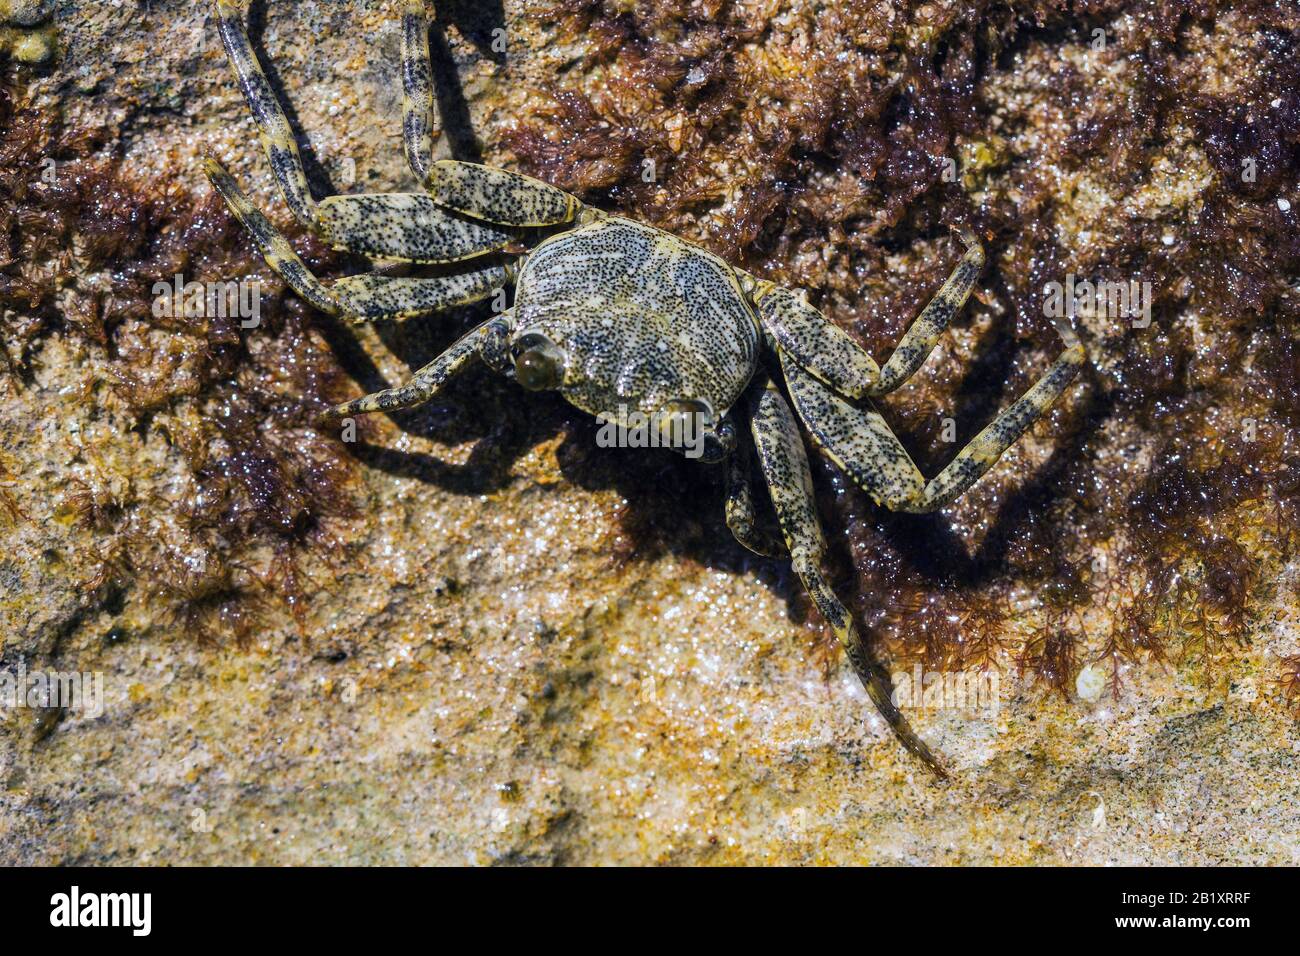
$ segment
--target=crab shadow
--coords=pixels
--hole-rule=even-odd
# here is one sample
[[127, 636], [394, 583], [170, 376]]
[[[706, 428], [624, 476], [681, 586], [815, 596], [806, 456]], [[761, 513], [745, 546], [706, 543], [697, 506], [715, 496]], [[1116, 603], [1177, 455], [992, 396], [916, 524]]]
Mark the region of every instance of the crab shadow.
[[250, 44], [288, 120], [298, 145], [303, 168], [313, 192], [317, 195], [331, 195], [339, 192], [322, 162], [317, 154], [283, 81], [275, 59], [265, 47], [263, 42], [270, 0], [250, 0], [246, 25]]
[[[1049, 457], [1030, 474], [1007, 489], [974, 547], [958, 533], [943, 513], [911, 514], [887, 511], [867, 502], [864, 494], [854, 491], [849, 509], [874, 509], [871, 522], [888, 546], [895, 549], [921, 581], [931, 589], [978, 590], [1007, 574], [1009, 551], [1019, 528], [1046, 519], [1063, 499], [1069, 471], [1075, 467], [1113, 408], [1113, 399], [1091, 388], [1074, 413], [1081, 426], [1055, 442]], [[833, 556], [847, 566], [848, 559], [846, 546]]]
[[[366, 465], [395, 476], [418, 480], [460, 494], [487, 494], [509, 486], [516, 462], [536, 445], [556, 435], [563, 426], [562, 400], [552, 395], [533, 396], [478, 362], [465, 372], [452, 378], [431, 402], [386, 414], [401, 432], [445, 446], [474, 445], [466, 461], [455, 463], [424, 452], [403, 451], [364, 439], [344, 444], [349, 454]], [[317, 324], [344, 371], [366, 394], [399, 385], [435, 358], [464, 333], [488, 317], [481, 305], [451, 310], [434, 317], [373, 324], [382, 345], [405, 366], [405, 371], [391, 380], [386, 378], [362, 346], [355, 332], [337, 319], [320, 314]]]
[[445, 24], [453, 24], [459, 33], [475, 47], [476, 54], [500, 66], [505, 65], [505, 14], [502, 0], [440, 0], [437, 20], [432, 24], [429, 40], [431, 70], [437, 109], [443, 134], [446, 138], [453, 158], [464, 161], [481, 163], [483, 158], [472, 124], [469, 107], [460, 82], [455, 57], [446, 35]]
[[[430, 61], [440, 128], [453, 158], [470, 162], [482, 162], [482, 154], [473, 130], [469, 107], [459, 80], [456, 58], [446, 36], [446, 26], [450, 24], [475, 47], [476, 54], [503, 66], [506, 51], [500, 41], [505, 35], [505, 14], [502, 0], [443, 0], [438, 5], [437, 19], [431, 25], [429, 39]], [[317, 196], [332, 195], [341, 192], [317, 154], [284, 83], [274, 58], [267, 51], [263, 42], [270, 0], [250, 0], [247, 25], [250, 42], [296, 136], [304, 168], [310, 185]], [[394, 83], [400, 74], [400, 60], [390, 65]]]
[[[789, 619], [802, 623], [813, 612], [787, 559], [756, 556], [735, 541], [725, 522], [723, 467], [691, 461], [667, 449], [600, 448], [596, 423], [553, 393], [532, 394], [480, 365], [451, 381], [431, 403], [388, 416], [401, 432], [447, 446], [474, 445], [462, 464], [364, 441], [347, 444], [350, 454], [372, 468], [464, 495], [498, 491], [518, 480], [515, 465], [538, 444], [564, 436], [555, 453], [563, 478], [586, 491], [613, 490], [628, 503], [620, 518], [625, 543], [619, 560], [654, 560], [669, 554], [710, 569], [753, 574], [786, 604]], [[976, 551], [970, 552], [942, 515], [902, 515], [876, 509], [871, 521], [889, 545], [898, 551], [928, 586], [976, 587], [1003, 572], [1014, 527], [1031, 512], [1050, 510], [1062, 495], [1062, 476], [1104, 417], [1092, 406], [1084, 414], [1085, 425], [1059, 443], [1047, 462], [1033, 475], [1006, 494]], [[443, 0], [429, 36], [434, 85], [443, 130], [455, 159], [482, 161], [445, 27], [449, 23], [486, 58], [503, 64], [504, 9], [501, 0]], [[971, 434], [998, 413], [1001, 388], [1016, 358], [1009, 331], [1000, 323], [961, 376], [954, 402], [958, 431]], [[482, 305], [450, 311], [434, 318], [375, 325], [380, 341], [414, 373], [488, 315]], [[322, 316], [322, 329], [344, 368], [367, 393], [391, 387], [349, 328]], [[827, 494], [826, 465], [814, 466], [822, 524], [832, 531], [843, 515]], [[829, 533], [831, 562], [843, 571], [851, 566], [843, 534]], [[911, 435], [899, 435], [929, 474], [935, 473], [936, 457], [925, 453]], [[253, 0], [254, 37], [264, 21], [267, 0]], [[310, 174], [329, 185], [308, 147], [304, 158]], [[775, 525], [770, 502], [760, 493], [760, 521]], [[267, 57], [259, 50], [277, 92], [283, 92]], [[874, 509], [861, 494], [854, 500]], [[300, 129], [290, 106], [290, 120]]]
[[[711, 570], [752, 574], [783, 601], [790, 621], [804, 623], [814, 614], [788, 559], [757, 556], [735, 541], [724, 519], [724, 468], [689, 460], [668, 449], [601, 448], [597, 423], [553, 393], [531, 393], [479, 364], [450, 382], [432, 403], [388, 415], [401, 432], [443, 445], [474, 444], [468, 459], [456, 464], [435, 456], [363, 441], [346, 445], [350, 453], [367, 466], [461, 495], [497, 492], [520, 480], [515, 465], [538, 445], [561, 436], [555, 455], [564, 480], [587, 491], [612, 491], [628, 503], [619, 516], [621, 545], [613, 560], [653, 561], [669, 555]], [[935, 588], [976, 588], [1006, 573], [1008, 549], [1018, 526], [1052, 510], [1063, 496], [1064, 477], [1107, 415], [1108, 398], [1090, 388], [1076, 417], [1082, 424], [1059, 441], [1047, 461], [1006, 493], [973, 552], [942, 514], [910, 515], [881, 510], [855, 490], [842, 502], [833, 502], [827, 480], [833, 467], [823, 460], [813, 462], [819, 510], [831, 547], [829, 560], [846, 598], [858, 593], [844, 535], [834, 532], [849, 517], [868, 509], [867, 521], [919, 576], [924, 586]], [[487, 317], [485, 308], [478, 306], [449, 312], [435, 319], [377, 325], [380, 340], [412, 373], [433, 359], [462, 333]], [[976, 430], [999, 411], [998, 383], [1014, 359], [996, 335], [962, 377], [955, 402], [962, 427]], [[348, 330], [337, 325], [325, 330], [345, 370], [368, 392], [390, 386]], [[775, 528], [775, 518], [755, 469], [761, 521]], [[905, 433], [903, 443], [917, 447]]]

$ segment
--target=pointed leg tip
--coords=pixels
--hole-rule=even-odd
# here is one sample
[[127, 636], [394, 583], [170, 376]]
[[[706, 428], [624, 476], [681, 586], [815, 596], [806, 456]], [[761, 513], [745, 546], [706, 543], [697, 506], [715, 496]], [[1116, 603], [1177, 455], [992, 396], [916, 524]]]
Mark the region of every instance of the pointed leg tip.
[[1082, 343], [1078, 335], [1065, 317], [1053, 317], [1052, 323], [1067, 348], [1067, 353], [1077, 360], [1086, 358]]
[[927, 745], [917, 739], [914, 746], [912, 742], [905, 740], [903, 742], [906, 749], [923, 762], [937, 781], [945, 782], [953, 779], [947, 769], [941, 764]]
[[946, 781], [951, 779], [950, 774], [926, 743], [919, 738], [906, 720], [899, 715], [899, 723], [890, 721], [891, 729], [898, 740], [906, 750], [922, 762], [931, 773], [937, 781]]
[[210, 184], [229, 202], [234, 198], [239, 198], [242, 194], [233, 177], [225, 167], [214, 157], [210, 154], [205, 154], [201, 160], [202, 169]]
[[893, 689], [882, 667], [864, 658], [850, 654], [850, 658], [867, 693], [903, 748], [920, 760], [938, 780], [950, 779], [949, 774], [926, 743], [918, 735], [893, 700]]
[[983, 243], [975, 231], [968, 228], [962, 228], [959, 232], [959, 236], [966, 248], [966, 255], [974, 259], [979, 265], [983, 265], [985, 258], [985, 251]]
[[331, 407], [317, 414], [312, 422], [313, 427], [321, 431], [327, 431], [332, 429], [340, 423], [342, 419], [346, 417], [346, 404]]

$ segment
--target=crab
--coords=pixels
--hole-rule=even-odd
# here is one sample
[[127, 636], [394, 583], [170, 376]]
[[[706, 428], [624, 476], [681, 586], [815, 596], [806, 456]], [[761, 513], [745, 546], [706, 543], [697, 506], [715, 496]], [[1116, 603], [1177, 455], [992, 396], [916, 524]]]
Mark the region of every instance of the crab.
[[[801, 424], [817, 447], [881, 507], [902, 512], [932, 512], [950, 503], [978, 480], [1070, 384], [1086, 357], [1069, 325], [1057, 323], [1065, 347], [1044, 375], [927, 481], [871, 401], [900, 387], [921, 367], [980, 276], [985, 254], [975, 234], [963, 230], [964, 256], [882, 366], [798, 292], [757, 277], [666, 231], [590, 207], [560, 188], [504, 169], [432, 156], [435, 126], [425, 1], [407, 0], [402, 16], [403, 139], [408, 162], [423, 190], [419, 192], [312, 196], [290, 124], [252, 49], [245, 25], [246, 0], [215, 0], [221, 35], [285, 202], [297, 221], [338, 249], [386, 262], [408, 262], [427, 274], [398, 276], [375, 271], [322, 283], [214, 158], [205, 159], [206, 174], [272, 267], [299, 296], [322, 311], [354, 323], [413, 318], [484, 300], [513, 283], [513, 304], [476, 325], [405, 383], [339, 405], [324, 413], [324, 425], [429, 402], [456, 375], [478, 360], [530, 391], [557, 391], [574, 406], [599, 418], [623, 418], [630, 409], [670, 435], [698, 434], [698, 458], [726, 467], [725, 518], [737, 542], [760, 555], [786, 555], [821, 615], [830, 625], [868, 695], [903, 745], [941, 777], [945, 771], [891, 699], [890, 682], [821, 570], [827, 545], [818, 518]], [[780, 529], [777, 536], [757, 522], [751, 464], [754, 452]]]

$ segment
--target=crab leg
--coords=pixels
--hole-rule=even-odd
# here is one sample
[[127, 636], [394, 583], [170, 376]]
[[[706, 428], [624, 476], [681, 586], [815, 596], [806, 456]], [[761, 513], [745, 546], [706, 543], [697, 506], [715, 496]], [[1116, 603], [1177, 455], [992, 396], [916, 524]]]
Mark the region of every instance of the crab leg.
[[447, 263], [459, 261], [502, 249], [518, 236], [516, 231], [460, 216], [442, 209], [427, 195], [413, 193], [393, 193], [331, 196], [320, 202], [317, 232], [336, 248], [379, 258], [397, 259], [418, 263]]
[[428, 18], [424, 0], [407, 0], [402, 20], [403, 136], [409, 166], [439, 204], [474, 218], [506, 226], [541, 227], [572, 222], [582, 205], [575, 197], [540, 180], [493, 167], [453, 160], [432, 161], [432, 147], [435, 123], [428, 37]]
[[851, 398], [881, 395], [898, 388], [922, 365], [957, 310], [964, 304], [984, 264], [983, 250], [972, 232], [961, 234], [969, 249], [921, 315], [912, 323], [882, 368], [852, 339], [794, 291], [768, 287], [756, 296], [756, 304], [763, 327], [784, 353], [832, 389]]
[[581, 208], [580, 202], [573, 196], [539, 180], [498, 168], [453, 160], [443, 160], [433, 163], [425, 185], [439, 204], [468, 216], [503, 225], [519, 227], [540, 227], [572, 222]]
[[741, 441], [727, 460], [725, 515], [727, 524], [737, 541], [753, 553], [770, 557], [781, 556], [784, 552], [783, 543], [758, 525], [754, 505], [754, 494], [750, 471], [750, 460], [747, 443]]
[[309, 270], [284, 237], [251, 202], [220, 163], [209, 156], [203, 160], [205, 173], [212, 185], [223, 198], [235, 216], [249, 232], [268, 264], [298, 295], [321, 311], [336, 315], [341, 313], [342, 306]]
[[993, 466], [1004, 452], [1041, 416], [1072, 382], [1086, 359], [1082, 344], [1075, 338], [1044, 375], [1019, 399], [1001, 413], [959, 452], [955, 459], [927, 484], [918, 511], [938, 510], [959, 496]]
[[880, 505], [895, 511], [922, 513], [938, 510], [960, 495], [991, 468], [1001, 456], [1070, 384], [1085, 359], [1083, 347], [1071, 330], [1061, 328], [1067, 347], [1029, 391], [1005, 410], [958, 454], [934, 479], [926, 482], [913, 460], [875, 408], [857, 408], [829, 390], [782, 352], [782, 368], [797, 412], [818, 445], [824, 449], [831, 459]]
[[482, 357], [483, 350], [501, 337], [506, 320], [501, 316], [495, 316], [464, 335], [430, 363], [418, 370], [408, 382], [398, 387], [382, 390], [336, 406], [322, 414], [322, 421], [336, 420], [361, 414], [407, 408], [428, 402], [450, 379], [464, 370], [476, 359]]
[[[453, 262], [501, 249], [519, 236], [518, 232], [442, 209], [425, 194], [380, 194], [333, 196], [316, 203], [311, 194], [297, 144], [285, 113], [251, 46], [244, 18], [247, 0], [216, 0], [220, 35], [245, 96], [282, 195], [295, 218], [337, 248], [364, 255], [423, 263]], [[430, 112], [433, 103], [426, 90], [425, 100]]]
[[310, 192], [294, 133], [269, 81], [261, 67], [251, 46], [244, 21], [248, 0], [215, 0], [218, 19], [218, 28], [229, 59], [237, 74], [243, 92], [258, 128], [265, 151], [286, 203], [295, 217], [304, 225], [314, 230], [317, 218], [316, 205]]
[[205, 161], [205, 170], [212, 184], [251, 235], [269, 265], [301, 297], [322, 311], [356, 321], [403, 318], [431, 313], [484, 299], [513, 279], [515, 263], [490, 263], [474, 271], [437, 277], [394, 277], [372, 274], [347, 277], [327, 286], [313, 275], [285, 238], [250, 201], [220, 164], [208, 157]]
[[408, 164], [421, 184], [427, 180], [432, 160], [434, 128], [433, 92], [428, 33], [429, 27], [423, 0], [407, 0], [402, 19], [403, 136]]
[[412, 318], [482, 301], [515, 280], [515, 267], [513, 263], [493, 263], [469, 272], [433, 277], [395, 277], [373, 274], [366, 274], [341, 278], [329, 286], [329, 290], [342, 304], [345, 317], [355, 322]]
[[794, 416], [775, 386], [769, 381], [758, 397], [751, 426], [762, 467], [794, 568], [823, 617], [831, 626], [864, 688], [901, 743], [941, 777], [947, 776], [926, 744], [920, 739], [892, 700], [889, 682], [881, 666], [871, 658], [850, 615], [821, 574], [820, 565], [827, 547], [815, 510], [815, 502], [806, 453]]
[[924, 363], [953, 316], [965, 303], [984, 265], [984, 251], [974, 234], [968, 230], [962, 232], [962, 238], [967, 246], [966, 252], [943, 285], [923, 311], [912, 323], [881, 370], [879, 379], [868, 390], [868, 394], [875, 396], [890, 392], [902, 385]]
[[879, 379], [880, 369], [876, 362], [846, 333], [805, 300], [801, 293], [774, 286], [756, 297], [756, 305], [762, 326], [772, 341], [803, 368], [836, 391], [854, 398], [864, 397]]

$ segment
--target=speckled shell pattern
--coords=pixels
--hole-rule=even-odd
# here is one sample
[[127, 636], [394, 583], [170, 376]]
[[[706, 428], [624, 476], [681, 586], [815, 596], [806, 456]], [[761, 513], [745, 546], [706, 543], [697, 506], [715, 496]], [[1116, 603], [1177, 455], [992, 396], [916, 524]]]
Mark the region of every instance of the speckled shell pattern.
[[707, 251], [658, 229], [618, 217], [605, 217], [546, 240], [529, 256], [518, 278], [515, 305], [515, 336], [540, 331], [567, 354], [562, 394], [575, 406], [592, 414], [616, 416], [621, 405], [650, 416], [672, 399], [705, 399], [720, 418], [737, 400], [756, 370], [761, 339], [758, 324], [730, 267]]

